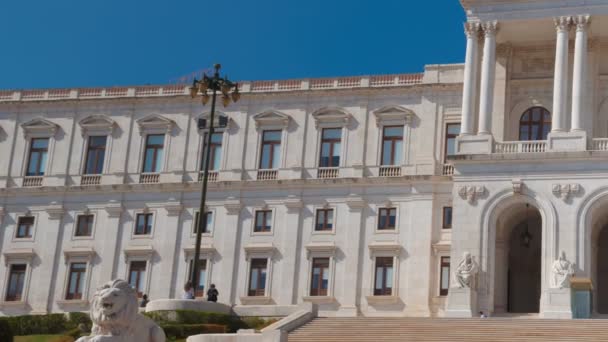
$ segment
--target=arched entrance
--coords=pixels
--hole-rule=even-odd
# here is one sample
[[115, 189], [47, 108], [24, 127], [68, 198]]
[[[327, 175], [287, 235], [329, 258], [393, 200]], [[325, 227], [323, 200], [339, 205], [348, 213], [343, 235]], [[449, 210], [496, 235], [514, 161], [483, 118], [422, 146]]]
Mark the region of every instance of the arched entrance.
[[535, 207], [526, 203], [515, 203], [502, 213], [497, 222], [495, 258], [494, 305], [494, 312], [498, 314], [503, 313], [539, 313], [541, 290], [542, 223], [542, 219], [539, 210]]
[[608, 209], [608, 202], [603, 201], [595, 206], [591, 212], [592, 216], [591, 242], [591, 277], [593, 285], [593, 300], [592, 309], [595, 314], [608, 314], [608, 214], [606, 214]]

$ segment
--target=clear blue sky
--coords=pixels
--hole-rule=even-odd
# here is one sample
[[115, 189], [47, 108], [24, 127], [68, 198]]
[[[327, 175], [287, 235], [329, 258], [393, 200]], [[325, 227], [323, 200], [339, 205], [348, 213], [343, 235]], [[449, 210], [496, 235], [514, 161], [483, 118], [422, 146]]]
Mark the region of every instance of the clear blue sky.
[[275, 79], [420, 72], [425, 64], [463, 62], [465, 45], [462, 24], [465, 18], [458, 0], [220, 0], [213, 1], [205, 0], [145, 0], [44, 0], [22, 1], [4, 1], [0, 14], [0, 89], [78, 87], [172, 83], [180, 77], [209, 67], [219, 61], [230, 78], [237, 80]]

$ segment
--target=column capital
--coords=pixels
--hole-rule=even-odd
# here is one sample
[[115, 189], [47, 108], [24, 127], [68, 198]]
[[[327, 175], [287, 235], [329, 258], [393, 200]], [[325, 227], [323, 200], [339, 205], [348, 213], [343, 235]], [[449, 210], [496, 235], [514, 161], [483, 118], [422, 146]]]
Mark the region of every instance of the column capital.
[[498, 21], [487, 21], [489, 22], [485, 22], [481, 25], [484, 35], [484, 36], [488, 37], [489, 36], [494, 36], [496, 33], [498, 29]]
[[590, 15], [577, 15], [579, 16], [574, 16], [573, 21], [576, 26], [576, 30], [577, 32], [586, 31], [591, 21], [591, 19]]
[[572, 17], [570, 16], [562, 16], [558, 17], [554, 17], [554, 23], [557, 31], [560, 32], [565, 32], [569, 31], [570, 28], [572, 23]]
[[464, 28], [465, 34], [468, 38], [472, 38], [479, 37], [480, 27], [481, 26], [479, 22], [468, 22], [464, 23]]

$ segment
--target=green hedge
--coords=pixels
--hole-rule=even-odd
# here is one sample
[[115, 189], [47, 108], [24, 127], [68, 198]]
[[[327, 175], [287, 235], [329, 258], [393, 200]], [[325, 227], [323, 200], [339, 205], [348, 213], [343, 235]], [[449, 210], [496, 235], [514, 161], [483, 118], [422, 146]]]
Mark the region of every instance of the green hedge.
[[14, 335], [11, 327], [7, 319], [5, 318], [0, 318], [0, 341], [13, 341], [13, 339]]
[[222, 325], [214, 324], [166, 324], [161, 326], [169, 340], [181, 339], [186, 338], [193, 335], [203, 334], [226, 333], [226, 326]]
[[189, 325], [196, 324], [212, 324], [226, 326], [227, 328], [227, 332], [235, 332], [239, 329], [244, 329], [249, 328], [247, 324], [237, 317], [225, 314], [212, 313], [187, 310], [178, 310], [174, 311], [163, 311], [147, 312], [144, 314], [162, 326], [164, 325], [181, 324]]
[[32, 315], [8, 317], [2, 318], [10, 327], [14, 335], [19, 336], [27, 335], [50, 334], [59, 334], [77, 329], [80, 324], [84, 324], [86, 329], [90, 330], [91, 322], [86, 313], [74, 312], [68, 315], [62, 314]]

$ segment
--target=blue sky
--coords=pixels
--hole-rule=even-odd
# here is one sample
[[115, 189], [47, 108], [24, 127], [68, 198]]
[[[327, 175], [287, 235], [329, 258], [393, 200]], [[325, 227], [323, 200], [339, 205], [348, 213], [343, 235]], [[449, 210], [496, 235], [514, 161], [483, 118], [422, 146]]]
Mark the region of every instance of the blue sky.
[[275, 79], [420, 72], [425, 64], [463, 62], [465, 45], [462, 24], [465, 18], [458, 0], [223, 0], [174, 1], [143, 0], [46, 0], [18, 1], [4, 1], [0, 15], [1, 48], [0, 53], [0, 89], [79, 87], [173, 83], [181, 77], [210, 67], [219, 61], [230, 78], [237, 80]]

